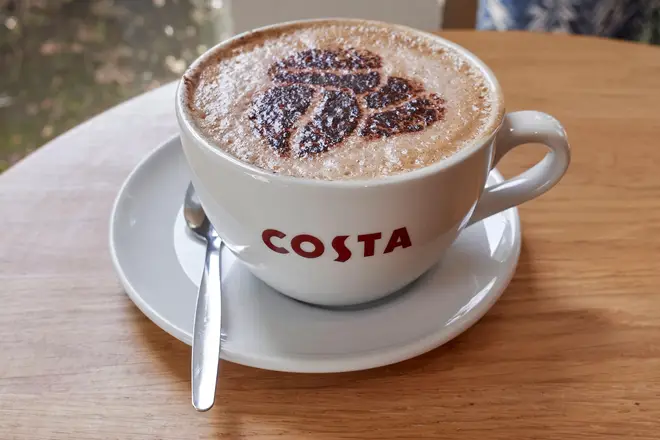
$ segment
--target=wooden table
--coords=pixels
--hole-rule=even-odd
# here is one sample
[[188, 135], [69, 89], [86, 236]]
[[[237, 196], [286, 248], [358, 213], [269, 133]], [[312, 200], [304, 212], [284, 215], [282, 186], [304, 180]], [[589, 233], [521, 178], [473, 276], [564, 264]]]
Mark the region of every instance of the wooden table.
[[[177, 131], [173, 110], [173, 85], [135, 99], [67, 133], [0, 176], [0, 440], [69, 439], [350, 439], [658, 439], [660, 435], [660, 124], [660, 49], [627, 43], [578, 37], [468, 32], [445, 34], [484, 59], [501, 79], [509, 109], [539, 109], [553, 114], [565, 124], [575, 156], [565, 180], [546, 195], [521, 207], [524, 246], [516, 276], [500, 301], [475, 327], [442, 348], [401, 364], [364, 372], [328, 375], [283, 374], [224, 363], [216, 407], [210, 413], [194, 413], [189, 398], [189, 348], [158, 328], [139, 312], [122, 290], [112, 268], [107, 247], [108, 216], [119, 186], [141, 157]], [[530, 165], [541, 156], [532, 146], [507, 157], [500, 168], [509, 175]]]

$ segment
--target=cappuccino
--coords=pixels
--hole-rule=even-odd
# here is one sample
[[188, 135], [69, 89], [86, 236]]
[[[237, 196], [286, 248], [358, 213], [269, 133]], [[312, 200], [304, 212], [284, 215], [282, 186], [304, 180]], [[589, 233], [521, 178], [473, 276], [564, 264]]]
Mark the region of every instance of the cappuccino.
[[325, 20], [278, 26], [251, 33], [202, 57], [184, 76], [184, 99], [192, 122], [213, 145], [246, 163], [273, 173], [304, 178], [329, 180], [378, 178], [422, 168], [447, 158], [466, 146], [493, 133], [503, 112], [502, 99], [483, 71], [465, 56], [434, 36], [392, 25], [349, 20]]

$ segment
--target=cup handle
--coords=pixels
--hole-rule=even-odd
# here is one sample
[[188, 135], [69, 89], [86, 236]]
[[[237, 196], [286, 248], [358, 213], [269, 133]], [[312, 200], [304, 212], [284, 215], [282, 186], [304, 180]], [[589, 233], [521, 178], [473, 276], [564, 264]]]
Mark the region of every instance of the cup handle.
[[514, 148], [529, 143], [540, 143], [546, 145], [549, 151], [541, 161], [529, 169], [514, 177], [492, 186], [485, 188], [468, 223], [470, 225], [499, 212], [526, 202], [541, 195], [553, 187], [564, 175], [570, 162], [570, 149], [565, 131], [560, 123], [550, 115], [536, 111], [520, 111], [507, 114], [495, 139], [495, 152], [491, 168], [492, 170], [504, 155]]

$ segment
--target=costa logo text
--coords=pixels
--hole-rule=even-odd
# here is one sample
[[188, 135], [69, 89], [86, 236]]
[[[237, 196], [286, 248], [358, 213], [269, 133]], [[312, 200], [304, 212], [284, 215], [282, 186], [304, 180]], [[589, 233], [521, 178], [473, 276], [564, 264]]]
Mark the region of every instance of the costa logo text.
[[[275, 229], [265, 229], [262, 234], [262, 238], [265, 245], [274, 252], [282, 254], [288, 254], [292, 252], [304, 258], [318, 258], [326, 252], [327, 245], [319, 238], [309, 234], [299, 234], [290, 238], [284, 233]], [[336, 257], [333, 261], [346, 262], [354, 255], [370, 257], [375, 255], [376, 243], [384, 238], [381, 232], [357, 235], [358, 248], [351, 250], [345, 243], [352, 236], [344, 235], [334, 237], [329, 245], [334, 253]], [[382, 254], [390, 253], [399, 248], [404, 249], [412, 245], [407, 229], [403, 227], [394, 230], [387, 238], [387, 243]]]

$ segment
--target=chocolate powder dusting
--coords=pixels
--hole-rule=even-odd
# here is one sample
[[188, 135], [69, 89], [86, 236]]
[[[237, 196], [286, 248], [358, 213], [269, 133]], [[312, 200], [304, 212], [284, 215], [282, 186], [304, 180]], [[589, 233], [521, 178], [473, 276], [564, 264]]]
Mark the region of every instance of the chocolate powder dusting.
[[282, 154], [289, 153], [289, 141], [294, 124], [307, 110], [310, 105], [315, 90], [311, 87], [295, 84], [286, 86], [276, 86], [257, 96], [254, 102], [249, 116], [260, 135], [267, 139], [270, 145]]
[[326, 151], [331, 147], [339, 143], [355, 130], [360, 114], [360, 110], [355, 96], [349, 92], [329, 90], [324, 92], [323, 100], [320, 105], [320, 109], [311, 121], [303, 127], [299, 145], [299, 156], [305, 156], [311, 154], [317, 154]]
[[301, 72], [278, 71], [273, 74], [273, 78], [276, 82], [287, 83], [294, 83], [336, 87], [349, 89], [358, 94], [367, 92], [377, 87], [380, 81], [380, 74], [376, 71], [365, 73], [340, 75], [328, 72], [305, 71]]
[[[249, 116], [258, 132], [282, 155], [288, 155], [291, 149], [290, 142], [296, 137], [293, 132], [301, 130], [297, 140], [298, 155], [303, 157], [324, 152], [340, 143], [354, 132], [361, 116], [358, 96], [371, 92], [362, 99], [367, 109], [384, 111], [368, 114], [359, 134], [369, 139], [376, 139], [404, 133], [420, 131], [443, 118], [445, 110], [443, 99], [435, 95], [423, 95], [424, 88], [411, 80], [399, 77], [390, 77], [379, 89], [381, 74], [377, 69], [382, 67], [382, 58], [371, 51], [351, 49], [342, 50], [312, 49], [296, 53], [273, 64], [268, 72], [276, 85], [255, 99]], [[316, 88], [323, 90], [323, 99], [316, 109], [309, 109]], [[311, 121], [301, 127], [296, 126], [299, 119], [308, 112], [314, 112]], [[398, 107], [384, 110], [394, 105]]]
[[365, 101], [369, 109], [380, 109], [400, 102], [413, 97], [415, 93], [421, 91], [421, 87], [416, 86], [410, 81], [406, 79], [398, 77], [389, 77], [386, 84], [382, 87], [366, 96]]
[[374, 114], [368, 117], [359, 135], [372, 139], [391, 136], [402, 133], [417, 132], [422, 130], [439, 120], [445, 115], [444, 100], [436, 95], [429, 95], [431, 96], [413, 99], [391, 110]]
[[352, 49], [340, 50], [312, 49], [299, 52], [274, 64], [272, 70], [288, 69], [292, 68], [299, 69], [312, 68], [326, 70], [334, 69], [349, 70], [374, 69], [382, 67], [382, 60], [378, 55], [366, 50], [358, 50], [351, 48]]

